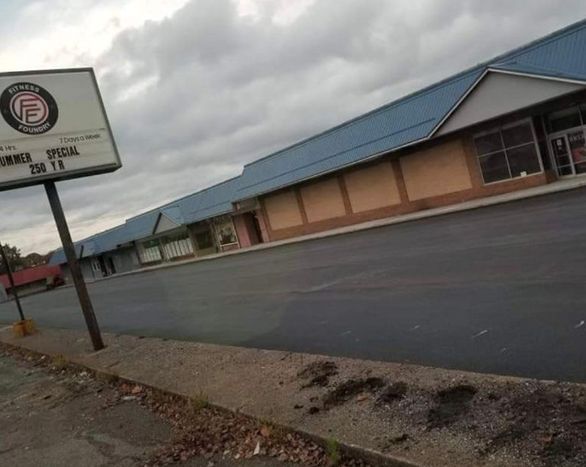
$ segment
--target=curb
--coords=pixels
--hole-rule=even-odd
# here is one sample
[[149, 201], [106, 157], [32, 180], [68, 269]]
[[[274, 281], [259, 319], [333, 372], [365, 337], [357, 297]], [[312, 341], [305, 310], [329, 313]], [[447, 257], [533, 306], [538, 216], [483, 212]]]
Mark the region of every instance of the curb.
[[[293, 238], [273, 241], [239, 249], [175, 262], [164, 263], [108, 276], [88, 281], [85, 283], [94, 283], [127, 276], [182, 266], [199, 262], [215, 260], [236, 255], [251, 253], [284, 246], [369, 230], [431, 218], [503, 204], [574, 190], [586, 187], [586, 177], [577, 179], [558, 185], [554, 183], [520, 191], [502, 194], [442, 207], [418, 211], [400, 216], [373, 220], [352, 225], [315, 233], [308, 234]], [[71, 283], [58, 288], [72, 287]]]
[[[380, 452], [353, 444], [346, 443], [336, 440], [342, 452], [352, 457], [357, 458], [366, 462], [373, 467], [426, 467], [421, 464], [417, 464], [400, 457], [386, 455]], [[94, 376], [99, 375], [114, 379], [121, 382], [139, 385], [165, 395], [173, 396], [187, 401], [190, 397], [173, 391], [164, 390], [136, 379], [127, 377], [101, 369], [97, 369], [82, 363], [77, 362], [75, 359], [67, 359], [68, 364], [91, 372]], [[285, 431], [298, 434], [309, 439], [325, 449], [330, 439], [324, 437], [318, 434], [279, 423], [275, 423], [271, 421], [272, 425]], [[236, 413], [242, 415], [258, 422], [262, 422], [259, 418], [244, 411], [239, 409], [235, 409], [216, 404], [212, 402], [208, 402], [209, 406], [219, 411], [226, 413]], [[0, 341], [0, 344], [9, 348], [19, 350], [23, 350], [30, 354], [40, 356], [54, 357], [61, 354], [45, 353], [31, 350], [26, 347]], [[94, 354], [99, 353], [100, 351], [92, 353]]]

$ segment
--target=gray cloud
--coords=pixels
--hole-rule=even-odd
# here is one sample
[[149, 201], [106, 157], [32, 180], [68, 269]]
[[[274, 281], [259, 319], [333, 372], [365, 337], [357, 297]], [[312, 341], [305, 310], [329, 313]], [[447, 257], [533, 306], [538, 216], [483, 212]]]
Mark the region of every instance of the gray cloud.
[[[120, 32], [110, 48], [94, 63], [125, 167], [116, 173], [63, 183], [59, 185], [75, 236], [87, 235], [149, 208], [239, 173], [243, 164], [472, 65], [584, 17], [586, 5], [583, 1], [568, 0], [561, 9], [555, 2], [540, 0], [532, 2], [501, 0], [486, 2], [459, 0], [396, 1], [374, 0], [318, 0], [292, 22], [284, 25], [271, 20], [278, 2], [261, 2], [258, 19], [239, 15], [235, 4], [228, 0], [192, 0], [168, 19], [148, 22], [141, 27]], [[58, 244], [42, 189], [37, 187], [1, 194], [0, 215], [5, 220], [0, 236], [26, 249], [46, 250]]]

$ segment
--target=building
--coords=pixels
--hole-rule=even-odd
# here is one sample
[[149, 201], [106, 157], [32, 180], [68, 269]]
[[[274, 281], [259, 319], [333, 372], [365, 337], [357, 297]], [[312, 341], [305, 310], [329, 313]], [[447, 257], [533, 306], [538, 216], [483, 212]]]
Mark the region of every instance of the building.
[[[75, 243], [76, 252], [85, 278], [91, 280], [99, 279], [113, 274], [131, 271], [143, 267], [204, 256], [249, 246], [263, 241], [263, 233], [253, 209], [234, 211], [232, 202], [239, 178], [233, 178], [208, 188], [171, 202], [126, 220], [123, 224]], [[59, 264], [63, 267], [66, 277], [70, 276], [63, 250], [59, 249], [53, 254], [49, 264]]]
[[[57, 265], [42, 265], [13, 272], [13, 276], [14, 284], [19, 294], [24, 295], [46, 290], [55, 286], [60, 285], [62, 274], [61, 268]], [[7, 273], [0, 276], [0, 284], [8, 295], [13, 293]]]
[[538, 186], [586, 173], [586, 24], [585, 20], [501, 55], [319, 134], [246, 165], [240, 176], [129, 220], [120, 228], [125, 232], [111, 254], [125, 248], [139, 252], [137, 266], [252, 245], [261, 241], [274, 241], [362, 222]]

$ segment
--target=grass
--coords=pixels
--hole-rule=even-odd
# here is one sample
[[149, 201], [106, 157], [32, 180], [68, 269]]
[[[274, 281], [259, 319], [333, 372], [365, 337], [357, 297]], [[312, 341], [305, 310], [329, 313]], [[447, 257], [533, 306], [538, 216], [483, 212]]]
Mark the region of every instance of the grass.
[[54, 369], [60, 370], [65, 369], [68, 365], [68, 361], [63, 355], [59, 354], [55, 355], [52, 359], [52, 365]]
[[342, 455], [340, 450], [340, 446], [337, 440], [329, 438], [326, 442], [326, 455], [328, 459], [329, 464], [335, 466], [339, 464], [342, 458]]
[[208, 407], [209, 407], [209, 400], [208, 395], [201, 391], [192, 396], [189, 400], [189, 406], [192, 412], [196, 413]]

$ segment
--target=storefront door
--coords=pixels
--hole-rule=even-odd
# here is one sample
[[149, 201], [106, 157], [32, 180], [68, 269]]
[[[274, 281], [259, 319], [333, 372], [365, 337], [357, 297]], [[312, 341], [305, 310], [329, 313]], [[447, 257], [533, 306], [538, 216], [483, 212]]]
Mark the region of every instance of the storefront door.
[[586, 173], [586, 139], [582, 128], [577, 128], [550, 136], [550, 145], [555, 161], [559, 176], [565, 176]]

